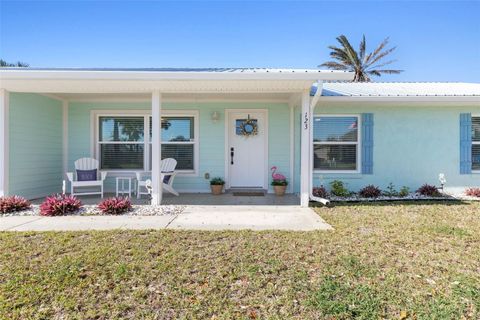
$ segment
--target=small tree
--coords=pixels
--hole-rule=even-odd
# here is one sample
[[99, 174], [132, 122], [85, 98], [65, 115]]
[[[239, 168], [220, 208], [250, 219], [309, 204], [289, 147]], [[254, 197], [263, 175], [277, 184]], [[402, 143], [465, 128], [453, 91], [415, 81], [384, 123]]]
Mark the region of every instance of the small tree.
[[366, 55], [366, 40], [364, 35], [360, 44], [358, 52], [354, 50], [346, 36], [341, 35], [335, 39], [340, 43], [341, 47], [330, 46], [327, 48], [331, 49], [330, 56], [334, 60], [323, 63], [318, 67], [326, 67], [330, 69], [354, 72], [355, 74], [353, 81], [356, 82], [367, 82], [371, 81], [371, 76], [380, 76], [383, 74], [398, 74], [404, 71], [402, 70], [388, 69], [381, 69], [383, 67], [396, 61], [397, 60], [391, 60], [384, 62], [380, 61], [396, 49], [396, 47], [388, 49], [386, 47], [389, 41], [389, 38], [384, 39], [383, 42], [372, 52]]

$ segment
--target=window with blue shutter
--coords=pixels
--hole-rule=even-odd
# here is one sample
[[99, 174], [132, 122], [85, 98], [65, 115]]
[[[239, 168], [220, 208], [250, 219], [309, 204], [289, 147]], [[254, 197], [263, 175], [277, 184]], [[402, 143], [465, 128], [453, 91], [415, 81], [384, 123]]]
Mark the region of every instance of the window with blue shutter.
[[313, 134], [313, 159], [314, 169], [326, 172], [349, 172], [351, 173], [359, 171], [360, 162], [358, 157], [360, 140], [359, 135], [360, 129], [358, 125], [360, 117], [355, 115], [347, 115], [343, 116], [333, 115], [322, 115], [314, 117]]
[[472, 157], [472, 171], [480, 171], [480, 117], [472, 116], [471, 120], [472, 126], [471, 131], [472, 135], [472, 153], [471, 151]]
[[470, 174], [472, 171], [472, 118], [470, 113], [461, 113], [460, 116], [460, 174]]
[[373, 113], [363, 113], [362, 116], [362, 174], [373, 174]]

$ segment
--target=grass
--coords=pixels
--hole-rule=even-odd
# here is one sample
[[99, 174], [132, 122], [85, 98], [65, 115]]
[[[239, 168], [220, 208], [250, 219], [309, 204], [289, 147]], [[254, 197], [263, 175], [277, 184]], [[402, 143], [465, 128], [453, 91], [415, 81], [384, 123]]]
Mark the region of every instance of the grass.
[[335, 232], [252, 232], [126, 231], [43, 233], [0, 233], [0, 319], [231, 319], [379, 319], [480, 319], [480, 203], [407, 203], [385, 204], [368, 204], [339, 205], [334, 208], [316, 208], [320, 215], [335, 227]]

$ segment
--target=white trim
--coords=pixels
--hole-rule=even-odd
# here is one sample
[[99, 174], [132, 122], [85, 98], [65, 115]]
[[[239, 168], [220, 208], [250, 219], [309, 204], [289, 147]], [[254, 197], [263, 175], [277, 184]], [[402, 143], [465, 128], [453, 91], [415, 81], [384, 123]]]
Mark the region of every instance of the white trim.
[[269, 159], [269, 130], [268, 126], [269, 120], [269, 114], [268, 109], [232, 109], [226, 108], [225, 111], [225, 147], [224, 151], [225, 157], [225, 179], [226, 183], [225, 185], [225, 189], [229, 189], [231, 188], [229, 176], [229, 170], [230, 166], [229, 161], [230, 157], [229, 153], [230, 151], [229, 146], [230, 132], [229, 128], [230, 124], [229, 120], [230, 116], [230, 113], [241, 112], [263, 112], [265, 116], [264, 132], [264, 150], [265, 154], [264, 173], [264, 183], [263, 188], [269, 191], [268, 179], [269, 167], [268, 169]]
[[[98, 154], [100, 154], [99, 147], [102, 142], [98, 141], [98, 126], [100, 117], [113, 117], [117, 116], [138, 117], [144, 117], [144, 131], [145, 131], [143, 143], [133, 141], [129, 142], [110, 142], [107, 144], [144, 144], [144, 167], [141, 169], [127, 169], [123, 170], [119, 169], [107, 170], [101, 170], [106, 171], [111, 175], [115, 176], [127, 172], [137, 172], [152, 171], [149, 167], [149, 148], [147, 148], [150, 142], [149, 139], [149, 119], [152, 115], [151, 111], [146, 109], [132, 110], [121, 110], [117, 109], [109, 110], [101, 109], [103, 110], [91, 110], [91, 143], [91, 157], [100, 161]], [[162, 144], [194, 144], [194, 170], [178, 170], [177, 176], [186, 177], [199, 177], [200, 143], [200, 121], [199, 110], [193, 109], [189, 110], [185, 109], [179, 110], [169, 109], [171, 110], [162, 110], [162, 117], [188, 116], [194, 118], [194, 142], [162, 142]]]
[[[314, 142], [312, 133], [312, 172], [315, 174], [357, 174], [361, 173], [361, 168], [362, 146], [361, 142], [362, 138], [361, 132], [362, 124], [361, 114], [332, 114], [316, 113], [312, 115], [312, 122], [313, 126], [315, 117], [357, 117], [357, 142], [337, 142], [333, 141], [323, 142]], [[314, 145], [357, 145], [357, 157], [356, 170], [322, 170], [314, 168], [313, 155]]]
[[295, 112], [295, 106], [293, 103], [289, 103], [289, 126], [290, 130], [289, 135], [290, 135], [289, 148], [290, 152], [289, 157], [290, 157], [289, 162], [290, 179], [289, 188], [289, 192], [293, 194], [295, 178], [294, 177], [294, 158], [295, 142], [294, 119], [295, 115], [294, 110]]
[[310, 90], [302, 92], [301, 103], [302, 112], [301, 119], [301, 162], [300, 185], [300, 203], [301, 207], [308, 207], [310, 198], [310, 180], [312, 179], [311, 168], [311, 150], [312, 146], [311, 135], [312, 117], [312, 113], [310, 107]]
[[[186, 98], [178, 97], [172, 97], [170, 98], [166, 97], [162, 99], [163, 103], [203, 103], [214, 102], [237, 103], [287, 103], [290, 99], [276, 98], [242, 98], [240, 99], [236, 98], [220, 97], [216, 98], [210, 97], [195, 97], [191, 98], [185, 97]], [[150, 99], [146, 98], [124, 97], [120, 98], [115, 97], [93, 98], [88, 98], [88, 96], [84, 98], [67, 99], [70, 102], [97, 103], [108, 102], [125, 103], [123, 102], [134, 103], [134, 102], [141, 103], [146, 103], [150, 102]]]
[[67, 180], [66, 173], [68, 170], [68, 153], [69, 149], [68, 144], [69, 137], [68, 130], [68, 113], [69, 105], [68, 101], [64, 100], [62, 102], [62, 132], [63, 130], [62, 139], [62, 177], [63, 175], [65, 180], [66, 178]]
[[151, 108], [152, 124], [152, 169], [151, 173], [152, 185], [152, 194], [151, 205], [160, 205], [162, 200], [163, 194], [163, 185], [161, 169], [161, 105], [162, 107], [161, 98], [161, 93], [158, 91], [154, 91], [152, 94], [152, 104]]
[[0, 196], [4, 196], [9, 194], [9, 128], [9, 92], [4, 89], [0, 89], [0, 152]]
[[118, 70], [55, 70], [5, 69], [0, 71], [0, 78], [4, 80], [75, 80], [79, 81], [98, 80], [136, 80], [151, 81], [192, 80], [304, 80], [304, 81], [321, 79], [330, 80], [343, 80], [348, 81], [353, 78], [353, 72], [311, 69], [270, 70], [265, 72], [246, 69], [220, 72], [212, 71], [154, 71]]
[[49, 93], [37, 93], [42, 96], [43, 96], [59, 101], [63, 103], [66, 99], [64, 99], [56, 95]]

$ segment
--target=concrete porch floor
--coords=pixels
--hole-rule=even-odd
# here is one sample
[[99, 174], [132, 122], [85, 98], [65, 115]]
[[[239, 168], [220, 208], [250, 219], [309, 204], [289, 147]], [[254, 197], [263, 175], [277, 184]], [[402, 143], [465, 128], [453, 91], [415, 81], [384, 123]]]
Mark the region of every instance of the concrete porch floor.
[[[214, 195], [207, 193], [184, 193], [179, 195], [178, 197], [168, 193], [164, 193], [162, 203], [164, 205], [187, 205], [210, 206], [292, 206], [296, 206], [300, 205], [300, 198], [293, 194], [286, 194], [283, 196], [279, 197], [272, 194], [267, 194], [264, 196], [235, 196], [231, 193], [225, 193], [221, 195]], [[99, 196], [80, 196], [78, 197], [82, 202], [83, 204], [90, 205], [98, 204], [101, 200]], [[133, 194], [131, 198], [133, 204], [138, 205], [146, 205], [150, 204], [149, 199], [145, 196], [138, 200]], [[41, 198], [32, 201], [33, 204], [39, 204], [45, 199]], [[105, 193], [104, 197], [106, 198], [116, 196], [112, 193]]]

